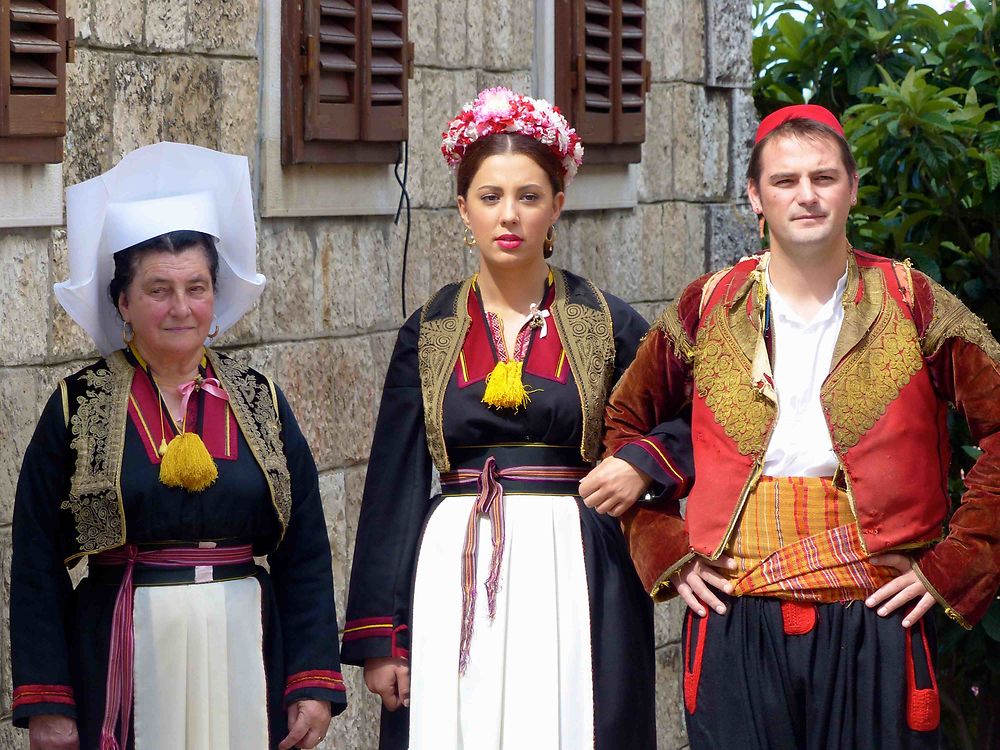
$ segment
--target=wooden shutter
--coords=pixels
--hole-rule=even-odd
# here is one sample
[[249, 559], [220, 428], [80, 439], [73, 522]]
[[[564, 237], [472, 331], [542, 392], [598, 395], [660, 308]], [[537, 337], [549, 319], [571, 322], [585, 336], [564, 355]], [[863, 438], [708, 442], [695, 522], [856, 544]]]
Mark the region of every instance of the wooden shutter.
[[645, 57], [646, 0], [556, 0], [555, 86], [557, 103], [568, 115], [588, 148], [588, 162], [634, 162], [640, 159], [639, 145], [645, 137], [645, 96], [648, 90], [649, 64]]
[[8, 0], [0, 3], [0, 161], [11, 163], [53, 163], [62, 161], [63, 139], [66, 129], [66, 74], [67, 52], [71, 53], [74, 34], [72, 22], [65, 16], [65, 0]]
[[282, 91], [283, 163], [391, 163], [397, 159], [399, 142], [407, 138], [407, 83], [412, 66], [412, 48], [407, 39], [407, 0], [283, 0], [282, 31]]

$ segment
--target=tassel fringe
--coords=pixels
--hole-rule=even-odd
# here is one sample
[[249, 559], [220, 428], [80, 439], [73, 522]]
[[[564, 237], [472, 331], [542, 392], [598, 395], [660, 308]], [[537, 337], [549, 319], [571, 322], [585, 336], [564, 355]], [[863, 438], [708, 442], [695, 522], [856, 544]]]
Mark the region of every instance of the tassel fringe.
[[542, 389], [529, 390], [522, 381], [522, 375], [523, 363], [519, 361], [499, 361], [486, 379], [486, 388], [481, 402], [495, 408], [513, 408], [516, 412], [518, 408], [526, 407], [530, 402], [530, 394]]
[[172, 439], [167, 446], [161, 460], [159, 477], [162, 484], [172, 487], [180, 487], [193, 492], [199, 492], [211, 486], [218, 477], [218, 468], [199, 435], [192, 432], [183, 432]]

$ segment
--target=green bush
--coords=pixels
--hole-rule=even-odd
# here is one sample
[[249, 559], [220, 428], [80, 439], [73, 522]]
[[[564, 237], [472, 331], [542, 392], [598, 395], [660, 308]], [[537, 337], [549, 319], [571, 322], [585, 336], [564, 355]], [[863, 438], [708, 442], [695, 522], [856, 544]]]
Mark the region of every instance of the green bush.
[[[852, 212], [848, 234], [855, 245], [888, 256], [913, 259], [914, 265], [956, 293], [997, 332], [1000, 328], [1000, 116], [998, 109], [1000, 62], [997, 0], [969, 0], [942, 14], [918, 2], [900, 0], [754, 0], [753, 62], [757, 73], [754, 86], [755, 103], [761, 117], [784, 105], [808, 101], [825, 106], [841, 115], [861, 173], [858, 208]], [[995, 602], [984, 622], [968, 633], [939, 615], [939, 677], [944, 711], [946, 748], [1000, 748], [1000, 602]], [[963, 489], [962, 476], [977, 456], [965, 425], [956, 420], [951, 433], [956, 448], [951, 487], [956, 501]]]

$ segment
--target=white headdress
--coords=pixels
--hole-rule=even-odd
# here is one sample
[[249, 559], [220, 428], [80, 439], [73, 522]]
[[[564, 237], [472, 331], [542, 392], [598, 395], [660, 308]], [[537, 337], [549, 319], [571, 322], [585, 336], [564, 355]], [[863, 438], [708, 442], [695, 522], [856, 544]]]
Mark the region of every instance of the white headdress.
[[114, 273], [114, 253], [161, 234], [181, 230], [198, 231], [216, 237], [219, 260], [214, 312], [221, 332], [237, 322], [259, 298], [266, 280], [256, 270], [256, 233], [247, 158], [192, 145], [164, 142], [136, 149], [106, 173], [66, 189], [67, 229], [70, 274], [67, 280], [54, 285], [55, 295], [68, 314], [89, 333], [103, 355], [121, 347], [121, 320], [109, 296], [108, 287]]

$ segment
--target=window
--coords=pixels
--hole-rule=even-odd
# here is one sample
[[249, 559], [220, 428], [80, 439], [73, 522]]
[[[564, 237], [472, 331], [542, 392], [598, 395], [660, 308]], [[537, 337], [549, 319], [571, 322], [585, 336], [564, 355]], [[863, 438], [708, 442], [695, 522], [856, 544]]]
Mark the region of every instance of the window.
[[66, 62], [72, 62], [74, 32], [72, 20], [66, 18], [66, 0], [10, 0], [0, 6], [0, 162], [19, 164], [53, 164], [63, 161], [63, 137], [66, 133]]
[[589, 164], [634, 163], [640, 162], [640, 144], [645, 140], [645, 98], [650, 82], [650, 65], [645, 56], [646, 0], [555, 0], [554, 101], [564, 112], [582, 137], [587, 149], [587, 159]]
[[281, 67], [282, 163], [287, 165], [305, 163], [395, 163], [399, 152], [398, 144], [407, 138], [407, 81], [411, 77], [413, 52], [407, 36], [407, 0], [283, 0]]

